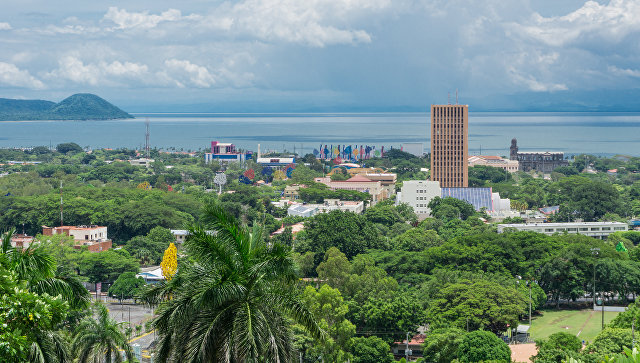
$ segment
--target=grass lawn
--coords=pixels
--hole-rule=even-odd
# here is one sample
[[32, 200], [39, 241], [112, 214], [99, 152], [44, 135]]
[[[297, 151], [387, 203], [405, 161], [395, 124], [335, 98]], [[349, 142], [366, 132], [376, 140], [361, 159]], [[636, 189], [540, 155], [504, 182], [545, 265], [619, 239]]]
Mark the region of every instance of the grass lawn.
[[[551, 334], [561, 331], [577, 335], [581, 340], [592, 341], [601, 330], [602, 316], [600, 311], [595, 312], [591, 310], [555, 310], [551, 309], [542, 311], [542, 315], [533, 317], [531, 332], [531, 336], [534, 340], [547, 338]], [[618, 312], [605, 312], [605, 325], [617, 316]], [[529, 324], [526, 320], [523, 324]]]

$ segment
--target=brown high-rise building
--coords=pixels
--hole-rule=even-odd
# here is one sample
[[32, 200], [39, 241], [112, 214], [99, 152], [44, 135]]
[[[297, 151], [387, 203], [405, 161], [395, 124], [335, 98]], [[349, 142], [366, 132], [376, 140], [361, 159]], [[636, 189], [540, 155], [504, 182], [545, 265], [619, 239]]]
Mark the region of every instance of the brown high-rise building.
[[431, 105], [431, 180], [440, 182], [440, 187], [468, 187], [468, 105], [459, 105]]

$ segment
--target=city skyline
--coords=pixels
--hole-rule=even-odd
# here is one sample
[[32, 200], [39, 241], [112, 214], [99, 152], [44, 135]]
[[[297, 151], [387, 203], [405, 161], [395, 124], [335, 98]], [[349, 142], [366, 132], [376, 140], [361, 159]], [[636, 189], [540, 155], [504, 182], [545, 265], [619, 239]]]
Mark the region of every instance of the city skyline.
[[134, 5], [115, 2], [90, 3], [67, 0], [58, 2], [5, 0], [0, 7], [0, 43], [5, 51], [0, 56], [0, 97], [59, 101], [73, 93], [92, 92], [131, 112], [242, 112], [427, 111], [431, 103], [446, 103], [446, 94], [459, 88], [461, 102], [474, 105], [474, 110], [571, 111], [640, 111], [635, 100], [640, 94], [640, 69], [636, 66], [640, 51], [632, 41], [640, 31], [640, 2], [629, 0], [593, 1], [461, 1], [320, 0], [300, 2], [291, 0], [257, 0], [200, 2], [137, 1]]

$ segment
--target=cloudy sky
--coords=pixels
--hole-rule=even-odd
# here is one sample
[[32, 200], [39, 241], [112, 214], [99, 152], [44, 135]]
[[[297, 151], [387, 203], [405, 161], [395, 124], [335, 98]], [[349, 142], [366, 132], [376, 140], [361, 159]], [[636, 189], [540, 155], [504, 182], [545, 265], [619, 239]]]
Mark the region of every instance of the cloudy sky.
[[162, 1], [1, 0], [0, 13], [0, 97], [60, 100], [78, 91], [95, 93], [130, 111], [207, 111], [211, 112], [362, 111], [425, 110], [429, 104], [447, 102], [447, 93], [459, 90], [461, 103], [469, 103], [474, 110], [591, 110], [640, 109], [640, 0], [583, 1], [573, 0], [253, 0], [222, 1], [204, 0]]

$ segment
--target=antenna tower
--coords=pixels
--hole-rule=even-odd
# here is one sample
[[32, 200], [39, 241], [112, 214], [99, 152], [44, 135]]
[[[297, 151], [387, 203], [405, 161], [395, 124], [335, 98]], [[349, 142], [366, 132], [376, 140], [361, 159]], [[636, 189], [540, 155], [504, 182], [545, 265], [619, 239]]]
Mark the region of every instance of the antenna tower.
[[61, 180], [60, 183], [60, 225], [61, 227], [64, 226], [63, 219], [63, 184]]
[[458, 89], [456, 89], [456, 105], [458, 105]]
[[146, 118], [145, 124], [146, 128], [145, 137], [145, 153], [147, 158], [151, 157], [150, 156], [150, 127], [149, 118]]

